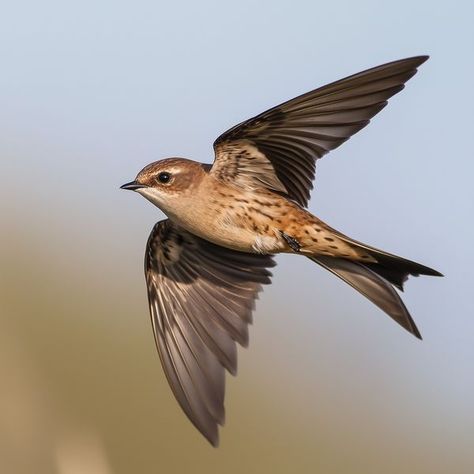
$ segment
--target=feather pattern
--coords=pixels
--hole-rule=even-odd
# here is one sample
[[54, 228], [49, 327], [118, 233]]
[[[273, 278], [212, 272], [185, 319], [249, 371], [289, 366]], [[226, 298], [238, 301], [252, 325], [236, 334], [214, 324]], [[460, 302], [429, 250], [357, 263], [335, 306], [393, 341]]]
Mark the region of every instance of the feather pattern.
[[381, 309], [405, 329], [421, 340], [420, 333], [398, 293], [388, 281], [366, 265], [345, 259], [322, 256], [314, 256], [309, 258], [334, 274], [359, 292]]
[[316, 160], [340, 145], [368, 124], [371, 118], [384, 108], [388, 99], [403, 89], [405, 84], [416, 72], [418, 67], [427, 60], [427, 55], [392, 62], [367, 70], [309, 92], [260, 114], [233, 127], [218, 137], [214, 144], [215, 160], [211, 170], [218, 178], [245, 188], [265, 187], [283, 193], [303, 206], [307, 205], [313, 185]]
[[218, 425], [224, 423], [225, 368], [234, 375], [237, 368], [236, 343], [246, 346], [248, 342], [248, 326], [255, 301], [264, 284], [270, 283], [271, 272], [267, 269], [275, 265], [271, 256], [242, 253], [215, 245], [199, 238], [178, 227], [167, 219], [156, 224], [149, 237], [145, 259], [145, 270], [152, 323], [157, 347], [166, 376], [175, 396], [185, 413], [193, 423], [214, 446], [218, 443]]

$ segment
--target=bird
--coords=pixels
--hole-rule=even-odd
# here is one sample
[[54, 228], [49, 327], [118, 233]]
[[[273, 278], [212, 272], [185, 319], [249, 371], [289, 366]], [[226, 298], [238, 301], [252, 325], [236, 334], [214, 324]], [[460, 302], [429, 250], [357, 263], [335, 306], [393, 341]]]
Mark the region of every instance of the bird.
[[150, 312], [155, 341], [166, 377], [177, 401], [189, 419], [213, 447], [219, 443], [219, 426], [224, 424], [225, 371], [235, 375], [237, 368], [237, 344], [246, 347], [249, 339], [248, 330], [256, 300], [263, 286], [270, 283], [276, 255], [282, 253], [304, 256], [331, 272], [366, 297], [410, 333], [421, 339], [421, 335], [398, 293], [410, 275], [443, 276], [438, 271], [355, 240], [332, 228], [307, 210], [317, 160], [346, 141], [368, 124], [370, 120], [386, 106], [388, 99], [400, 92], [429, 56], [417, 56], [380, 65], [321, 87], [272, 108], [231, 128], [219, 136], [214, 143], [215, 158], [212, 165], [181, 158], [166, 158], [145, 166], [131, 182], [124, 184], [120, 188], [137, 192], [159, 208], [167, 217], [153, 227], [146, 246], [145, 259], [145, 274]]

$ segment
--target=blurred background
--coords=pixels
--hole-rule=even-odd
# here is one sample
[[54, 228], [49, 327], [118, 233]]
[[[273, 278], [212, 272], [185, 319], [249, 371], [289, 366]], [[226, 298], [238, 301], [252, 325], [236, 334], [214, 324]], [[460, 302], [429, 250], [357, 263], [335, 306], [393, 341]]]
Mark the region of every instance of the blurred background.
[[[237, 2], [83, 1], [17, 1], [3, 4], [0, 19], [0, 381], [0, 473], [116, 474], [135, 473], [356, 473], [465, 474], [474, 472], [474, 310], [472, 297], [474, 170], [471, 139], [473, 102], [472, 9], [470, 2], [288, 1]], [[410, 279], [404, 297], [425, 339], [417, 341], [348, 286], [305, 259], [279, 257], [273, 285], [265, 290], [257, 306], [249, 350], [240, 350], [238, 378], [227, 377], [227, 419], [217, 451], [209, 446], [181, 412], [168, 387], [155, 350], [148, 313], [142, 261], [147, 234], [162, 214], [138, 195], [118, 190], [120, 185], [132, 179], [145, 164], [170, 155], [212, 162], [212, 141], [227, 128], [270, 107], [326, 83], [387, 61], [425, 53], [432, 58], [366, 129], [320, 162], [310, 209], [334, 227], [355, 238], [438, 269], [447, 277]]]

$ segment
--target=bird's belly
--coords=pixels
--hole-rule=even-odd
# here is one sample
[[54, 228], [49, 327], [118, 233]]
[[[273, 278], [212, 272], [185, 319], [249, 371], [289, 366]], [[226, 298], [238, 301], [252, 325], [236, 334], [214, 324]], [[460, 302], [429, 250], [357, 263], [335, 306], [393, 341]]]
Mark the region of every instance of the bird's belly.
[[228, 223], [216, 223], [204, 229], [194, 229], [194, 233], [204, 239], [221, 246], [244, 252], [253, 253], [277, 253], [281, 247], [280, 240], [276, 235], [266, 235], [259, 232], [234, 223]]
[[255, 242], [258, 238], [258, 236], [250, 232], [245, 232], [238, 229], [229, 229], [225, 230], [219, 229], [219, 232], [213, 233], [203, 237], [212, 242], [218, 245], [240, 251], [245, 252], [255, 253], [256, 249], [254, 247]]
[[227, 208], [213, 209], [209, 214], [196, 212], [191, 215], [186, 219], [178, 223], [188, 231], [204, 239], [221, 246], [244, 252], [269, 254], [279, 252], [286, 246], [278, 231], [273, 225], [272, 219], [268, 216], [258, 216], [252, 215], [241, 208], [236, 208]]

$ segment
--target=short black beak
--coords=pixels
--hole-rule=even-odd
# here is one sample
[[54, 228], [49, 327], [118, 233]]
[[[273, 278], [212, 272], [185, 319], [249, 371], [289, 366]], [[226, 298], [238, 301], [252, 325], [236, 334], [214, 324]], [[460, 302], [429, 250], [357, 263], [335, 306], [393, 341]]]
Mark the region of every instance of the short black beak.
[[125, 184], [120, 187], [120, 189], [131, 190], [135, 190], [146, 187], [145, 185], [141, 184], [136, 181], [132, 181], [130, 182]]

